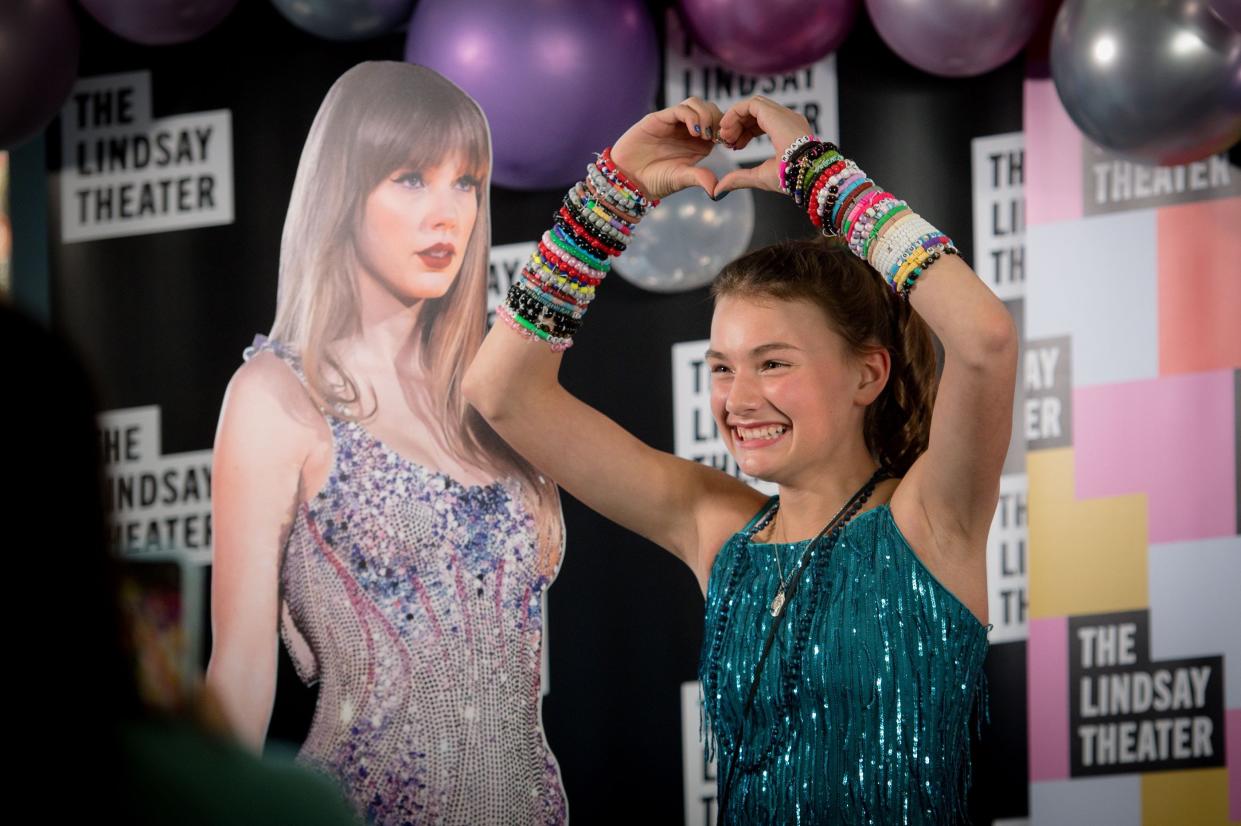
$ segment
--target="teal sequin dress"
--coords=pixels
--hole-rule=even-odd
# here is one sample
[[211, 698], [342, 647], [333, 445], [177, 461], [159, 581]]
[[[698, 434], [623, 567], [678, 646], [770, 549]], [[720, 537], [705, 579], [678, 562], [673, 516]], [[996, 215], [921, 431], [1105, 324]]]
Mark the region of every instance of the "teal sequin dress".
[[787, 544], [754, 543], [749, 539], [768, 521], [778, 503], [775, 496], [744, 530], [733, 535], [716, 556], [708, 583], [700, 675], [709, 740], [716, 747], [721, 798], [731, 773], [731, 786], [721, 823], [836, 824], [943, 824], [963, 819], [969, 779], [970, 722], [977, 705], [986, 701], [983, 663], [988, 647], [986, 627], [928, 571], [902, 536], [886, 504], [864, 512], [847, 524], [833, 550], [820, 543], [802, 574], [797, 592], [786, 607], [747, 719], [742, 720], [744, 706], [772, 619], [769, 608], [779, 582], [774, 554], [779, 552], [784, 573], [794, 570], [809, 541]]

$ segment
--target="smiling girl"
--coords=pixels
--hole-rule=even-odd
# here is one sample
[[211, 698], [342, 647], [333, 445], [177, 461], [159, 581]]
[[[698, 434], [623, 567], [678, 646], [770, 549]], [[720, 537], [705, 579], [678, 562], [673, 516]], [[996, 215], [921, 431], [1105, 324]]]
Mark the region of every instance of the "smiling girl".
[[[1016, 361], [1015, 329], [1005, 308], [957, 255], [946, 236], [873, 181], [834, 146], [814, 139], [803, 116], [760, 96], [723, 112], [695, 98], [645, 117], [587, 169], [510, 296], [466, 376], [465, 395], [513, 447], [585, 504], [675, 554], [693, 571], [706, 595], [701, 674], [706, 722], [718, 751], [720, 823], [942, 823], [962, 816], [968, 776], [968, 724], [981, 695], [987, 612], [985, 548], [1009, 436]], [[658, 198], [698, 185], [717, 198], [741, 186], [789, 193], [830, 240], [788, 242], [755, 251], [728, 265], [716, 280], [709, 352], [714, 417], [741, 470], [780, 486], [771, 499], [719, 471], [652, 449], [562, 389], [557, 368], [607, 270]], [[739, 148], [761, 133], [770, 136], [776, 157], [718, 180], [697, 164], [718, 140]], [[944, 345], [945, 361], [938, 387], [928, 325]]]

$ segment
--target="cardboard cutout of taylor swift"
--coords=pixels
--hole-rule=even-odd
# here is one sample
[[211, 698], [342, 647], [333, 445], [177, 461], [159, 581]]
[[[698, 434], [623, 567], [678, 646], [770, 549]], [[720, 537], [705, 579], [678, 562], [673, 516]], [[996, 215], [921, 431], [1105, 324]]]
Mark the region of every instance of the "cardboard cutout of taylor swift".
[[212, 594], [213, 649], [207, 679], [243, 740], [261, 749], [273, 703], [279, 635], [305, 682], [320, 684], [313, 724], [298, 756], [336, 777], [362, 814], [375, 823], [562, 823], [568, 815], [560, 775], [540, 724], [541, 595], [556, 574], [563, 549], [557, 490], [501, 442], [462, 398], [459, 381], [485, 332], [490, 150], [488, 126], [477, 104], [449, 81], [422, 66], [373, 62], [350, 69], [334, 84], [320, 107], [302, 153], [283, 231], [276, 317], [269, 337], [259, 336], [226, 391], [215, 445], [214, 494], [215, 555]]

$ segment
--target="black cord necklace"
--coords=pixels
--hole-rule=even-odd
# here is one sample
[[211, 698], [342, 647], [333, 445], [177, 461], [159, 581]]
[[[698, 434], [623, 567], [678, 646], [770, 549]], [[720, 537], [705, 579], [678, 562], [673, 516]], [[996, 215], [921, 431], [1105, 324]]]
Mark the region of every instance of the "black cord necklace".
[[[770, 605], [769, 612], [773, 617], [742, 712], [742, 720], [735, 742], [730, 743], [720, 736], [721, 754], [726, 750], [734, 752], [720, 795], [718, 813], [719, 822], [724, 823], [733, 782], [738, 768], [744, 761], [746, 770], [751, 770], [766, 763], [784, 741], [777, 723], [773, 723], [772, 736], [768, 746], [758, 755], [743, 761], [740, 750], [745, 724], [755, 699], [760, 679], [786, 606], [796, 594], [802, 577], [821, 541], [826, 537], [824, 560], [834, 547], [845, 527], [869, 499], [878, 483], [890, 476], [885, 468], [881, 467], [852, 495], [835, 515], [811, 541], [787, 579], [781, 578], [777, 592]], [[711, 702], [711, 698], [718, 696], [719, 660], [728, 619], [727, 607], [739, 583], [741, 567], [735, 560], [721, 600], [721, 607], [713, 632], [711, 660], [707, 675], [710, 685], [704, 687], [704, 702]], [[795, 703], [796, 680], [800, 677], [801, 659], [809, 633], [809, 625], [813, 612], [807, 610], [798, 619], [794, 646], [788, 659], [788, 668], [782, 668], [781, 702], [787, 709]], [[742, 553], [748, 549], [751, 537], [769, 523], [778, 509], [778, 502], [764, 520], [746, 533]], [[715, 702], [711, 718], [719, 721], [719, 704]], [[777, 721], [787, 715], [774, 715]]]

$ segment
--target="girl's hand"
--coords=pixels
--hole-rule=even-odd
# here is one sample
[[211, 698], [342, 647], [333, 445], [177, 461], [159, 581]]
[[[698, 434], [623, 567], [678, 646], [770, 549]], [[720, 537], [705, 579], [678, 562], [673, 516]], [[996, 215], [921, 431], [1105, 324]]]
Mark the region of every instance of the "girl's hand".
[[719, 181], [713, 194], [717, 197], [733, 189], [750, 188], [780, 192], [779, 168], [780, 158], [791, 143], [803, 135], [810, 134], [810, 126], [805, 116], [764, 96], [754, 96], [733, 106], [722, 118], [719, 125], [721, 139], [732, 148], [741, 149], [757, 136], [767, 133], [773, 144], [774, 156], [756, 167], [739, 169], [727, 174]]
[[716, 105], [692, 97], [675, 106], [648, 114], [623, 134], [613, 147], [611, 153], [612, 161], [649, 197], [661, 198], [691, 186], [699, 186], [714, 197], [717, 180], [714, 172], [695, 165], [708, 155], [719, 137], [722, 112]]

